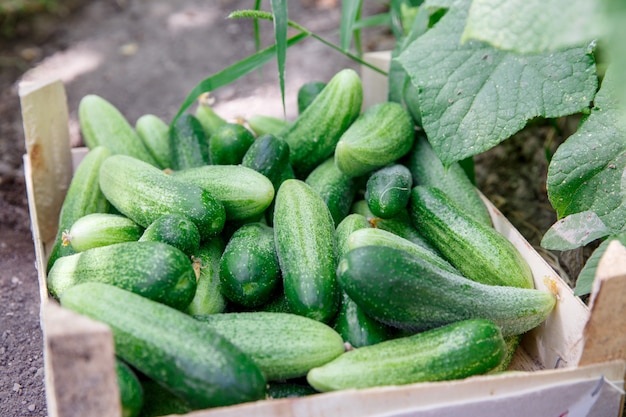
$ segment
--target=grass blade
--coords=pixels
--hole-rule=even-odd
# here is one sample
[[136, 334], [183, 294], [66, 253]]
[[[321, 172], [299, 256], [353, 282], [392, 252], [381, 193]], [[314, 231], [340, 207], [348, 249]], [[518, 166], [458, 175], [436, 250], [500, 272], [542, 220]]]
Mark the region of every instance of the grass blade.
[[352, 40], [354, 28], [353, 27], [359, 16], [362, 2], [361, 0], [342, 0], [342, 8], [340, 26], [340, 48], [345, 51], [349, 50]]
[[274, 17], [273, 22], [274, 20], [275, 41], [279, 80], [283, 110], [284, 114], [286, 114], [285, 98], [285, 67], [287, 43], [288, 9], [287, 6], [287, 0], [271, 0], [272, 13]]

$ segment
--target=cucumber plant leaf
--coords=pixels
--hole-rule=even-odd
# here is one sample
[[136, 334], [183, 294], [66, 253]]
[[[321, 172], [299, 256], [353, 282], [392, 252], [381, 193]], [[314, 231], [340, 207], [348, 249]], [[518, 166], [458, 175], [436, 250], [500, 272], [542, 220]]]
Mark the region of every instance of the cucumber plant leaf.
[[612, 232], [604, 223], [596, 213], [592, 211], [586, 211], [584, 212], [572, 214], [556, 222], [544, 235], [541, 242], [541, 246], [550, 250], [571, 250], [585, 245], [597, 239], [606, 237]]
[[461, 37], [466, 21], [471, 0], [432, 0], [423, 4], [428, 7], [448, 8], [447, 12], [432, 28], [415, 40], [396, 58], [406, 70], [417, 93], [422, 125], [435, 150], [445, 166], [490, 149], [522, 129], [529, 119], [541, 116], [551, 118], [573, 114], [588, 109], [597, 89], [597, 79], [594, 59], [589, 48], [575, 48], [549, 53], [523, 55], [501, 50], [483, 42], [472, 40], [461, 43]]
[[600, 260], [606, 251], [609, 244], [612, 240], [619, 240], [621, 244], [626, 246], [626, 232], [615, 236], [610, 236], [595, 249], [585, 264], [578, 276], [574, 290], [574, 295], [580, 296], [588, 294], [591, 292], [597, 269]]

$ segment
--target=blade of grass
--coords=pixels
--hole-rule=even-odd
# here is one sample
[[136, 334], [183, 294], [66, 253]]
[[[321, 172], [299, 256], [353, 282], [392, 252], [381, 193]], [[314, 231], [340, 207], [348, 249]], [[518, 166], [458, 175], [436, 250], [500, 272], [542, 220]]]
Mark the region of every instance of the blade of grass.
[[285, 93], [285, 59], [286, 61], [288, 15], [287, 0], [271, 0], [271, 6], [274, 24], [275, 40], [277, 61], [279, 81], [283, 110], [283, 112], [286, 116]]
[[361, 0], [343, 0], [342, 3], [341, 19], [340, 24], [340, 46], [342, 50], [346, 51], [350, 49], [354, 30], [353, 25], [357, 20], [361, 7]]
[[[253, 19], [254, 29], [255, 51], [259, 51], [261, 48], [260, 32], [259, 23], [258, 19]], [[260, 10], [262, 0], [256, 0], [255, 3], [254, 10]]]

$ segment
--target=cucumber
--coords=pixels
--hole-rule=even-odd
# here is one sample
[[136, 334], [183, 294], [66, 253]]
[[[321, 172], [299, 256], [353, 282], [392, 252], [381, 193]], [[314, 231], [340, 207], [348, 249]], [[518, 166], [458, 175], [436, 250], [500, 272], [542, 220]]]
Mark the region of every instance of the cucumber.
[[371, 227], [371, 225], [364, 215], [356, 213], [350, 213], [337, 225], [335, 232], [335, 241], [338, 260], [346, 252], [348, 251], [348, 240], [350, 236], [354, 231]]
[[141, 242], [162, 242], [175, 247], [187, 255], [190, 256], [196, 252], [200, 245], [200, 234], [198, 229], [194, 222], [188, 217], [184, 215], [175, 213], [166, 214], [158, 218], [148, 226], [138, 240]]
[[222, 294], [219, 273], [219, 267], [220, 261], [225, 245], [221, 235], [209, 240], [209, 241], [202, 243], [196, 253], [192, 256], [194, 268], [196, 270], [197, 282], [197, 288], [193, 299], [185, 311], [191, 315], [213, 314], [223, 312], [226, 307], [226, 300]]
[[227, 123], [227, 121], [215, 112], [211, 106], [211, 99], [207, 93], [205, 93], [200, 96], [194, 115], [200, 122], [204, 130], [206, 135], [209, 139], [216, 130], [222, 125]]
[[111, 285], [99, 283], [84, 283], [68, 289], [61, 298], [61, 306], [107, 324], [111, 328], [116, 354], [123, 360], [148, 377], [163, 385], [195, 409], [223, 406], [263, 399], [266, 394], [266, 382], [258, 366], [229, 341], [203, 323], [180, 311]]
[[400, 164], [391, 164], [373, 172], [367, 181], [364, 198], [367, 202], [370, 211], [376, 216], [382, 218], [391, 218], [407, 207], [412, 186], [412, 175], [408, 168]]
[[391, 385], [401, 385], [413, 383], [460, 379], [475, 375], [484, 374], [500, 364], [506, 353], [506, 346], [499, 328], [492, 321], [481, 319], [461, 321], [410, 336], [402, 337], [349, 351], [325, 365], [311, 370], [307, 376], [308, 383], [320, 392]]
[[262, 174], [268, 178], [277, 190], [282, 180], [283, 172], [287, 167], [289, 163], [289, 148], [286, 142], [272, 134], [264, 134], [256, 139], [253, 144], [249, 147], [242, 160], [241, 165], [252, 169]]
[[151, 114], [146, 114], [137, 119], [135, 126], [135, 131], [148, 151], [156, 161], [158, 167], [164, 169], [172, 167], [170, 146], [169, 141], [169, 127], [162, 119], [155, 115]]
[[170, 158], [171, 162], [170, 167], [174, 170], [178, 170], [207, 165], [209, 161], [209, 140], [199, 120], [191, 114], [185, 113], [178, 118], [169, 130], [169, 138]]
[[315, 190], [299, 179], [290, 179], [283, 182], [277, 193], [276, 198], [273, 224], [276, 248], [283, 280], [284, 291], [291, 309], [294, 313], [325, 322], [330, 321], [337, 312], [340, 294], [335, 275], [337, 264], [334, 237], [334, 222], [326, 204]]
[[291, 123], [284, 119], [270, 116], [258, 115], [253, 115], [246, 120], [247, 123], [252, 132], [257, 136], [257, 138], [267, 134], [276, 135], [280, 134], [281, 132], [290, 127]]
[[176, 213], [188, 216], [197, 226], [202, 239], [210, 238], [218, 234], [223, 228], [226, 218], [226, 214], [223, 204], [208, 191], [196, 185], [179, 181], [155, 167], [132, 157], [121, 155], [113, 155], [101, 164], [99, 183], [102, 191], [106, 197], [117, 210], [143, 227], [147, 227], [162, 215]]
[[65, 291], [72, 287], [85, 282], [99, 282], [117, 286], [145, 297], [178, 309], [185, 309], [193, 299], [196, 289], [196, 277], [190, 259], [179, 250], [167, 244], [158, 242], [125, 242], [91, 249], [59, 259], [51, 269], [48, 275], [48, 289], [53, 297], [60, 298]]
[[110, 156], [111, 152], [105, 147], [99, 146], [90, 150], [77, 167], [70, 183], [59, 214], [57, 234], [47, 259], [47, 270], [48, 272], [58, 258], [76, 253], [71, 246], [63, 245], [63, 234], [80, 218], [88, 214], [109, 212], [110, 204], [102, 192], [99, 185], [99, 173], [102, 162]]
[[153, 380], [144, 377], [141, 381], [144, 394], [144, 404], [141, 410], [139, 417], [159, 417], [174, 414], [185, 414], [193, 411], [193, 407], [190, 406], [166, 388]]
[[276, 292], [267, 303], [257, 308], [258, 311], [272, 312], [287, 313], [293, 313], [289, 307], [288, 301], [283, 291], [282, 290]]
[[335, 227], [348, 215], [357, 191], [356, 186], [356, 182], [350, 177], [346, 175], [337, 168], [332, 157], [318, 165], [306, 178], [305, 182], [319, 194], [327, 205], [333, 219]]
[[426, 186], [417, 186], [412, 189], [410, 204], [410, 215], [413, 222], [423, 236], [453, 265], [467, 278], [486, 284], [512, 286], [523, 288], [534, 288], [532, 272], [529, 265], [512, 243], [492, 227], [484, 225], [457, 204], [440, 189]]
[[303, 179], [318, 165], [332, 155], [341, 135], [360, 114], [363, 97], [363, 90], [361, 81], [358, 74], [353, 69], [343, 69], [334, 75], [322, 91], [294, 122], [291, 127], [285, 130], [281, 135], [288, 144], [290, 149], [290, 161], [297, 178]]
[[231, 301], [249, 308], [256, 307], [267, 302], [272, 295], [281, 277], [279, 265], [274, 242], [274, 233], [272, 228], [259, 222], [244, 224], [233, 234], [227, 244], [220, 261], [220, 280], [222, 294]]
[[80, 101], [78, 111], [79, 122], [83, 139], [88, 148], [92, 149], [98, 146], [103, 146], [107, 148], [114, 154], [128, 155], [141, 160], [154, 166], [158, 165], [156, 161], [148, 151], [134, 129], [123, 115], [112, 103], [97, 95], [90, 94], [83, 97]]
[[144, 399], [143, 392], [143, 388], [139, 379], [133, 370], [125, 363], [119, 359], [116, 359], [116, 368], [117, 380], [120, 393], [120, 400], [122, 409], [121, 417], [134, 417], [138, 416], [143, 406]]
[[311, 368], [320, 366], [332, 360], [344, 352], [344, 345], [341, 336], [329, 326], [318, 321], [294, 314], [286, 313], [258, 312], [241, 312], [209, 315], [195, 318], [208, 324], [208, 327], [222, 335], [255, 361], [268, 381], [275, 381], [288, 379], [304, 376]]
[[268, 383], [268, 399], [295, 398], [316, 394], [318, 392], [308, 384], [289, 381], [277, 381]]
[[314, 100], [324, 88], [327, 84], [321, 81], [312, 81], [304, 84], [298, 89], [297, 97], [297, 101], [298, 113], [302, 114], [304, 111]]
[[337, 271], [337, 279], [342, 289], [370, 316], [390, 326], [410, 331], [421, 331], [466, 319], [481, 318], [492, 320], [501, 327], [504, 336], [522, 334], [541, 324], [553, 309], [556, 299], [553, 294], [535, 289], [488, 285], [479, 283], [439, 268], [420, 257], [402, 250], [381, 246], [364, 246], [349, 251], [341, 258]]
[[96, 247], [105, 246], [117, 243], [138, 241], [144, 231], [144, 229], [133, 221], [125, 216], [116, 214], [104, 213], [92, 213], [84, 216], [75, 221], [71, 228], [63, 234], [63, 245], [70, 245], [75, 252], [79, 252]]
[[243, 126], [237, 123], [225, 123], [219, 127], [214, 131], [209, 140], [208, 154], [210, 164], [215, 165], [233, 165], [240, 164], [245, 154], [255, 139], [253, 133]]
[[186, 170], [173, 172], [172, 177], [179, 181], [201, 187], [221, 202], [225, 210], [225, 215], [228, 220], [242, 220], [253, 219], [259, 216], [269, 207], [275, 196], [274, 186], [268, 178], [253, 169], [240, 165], [208, 165], [203, 167], [191, 168]]
[[383, 102], [371, 106], [364, 111], [341, 136], [337, 143], [334, 153], [335, 162], [341, 171], [352, 177], [361, 176], [396, 161], [408, 153], [413, 145], [414, 137], [414, 126], [410, 116], [400, 104], [393, 102]]
[[488, 210], [479, 195], [475, 187], [468, 177], [460, 163], [454, 163], [447, 167], [444, 166], [424, 135], [420, 134], [416, 139], [413, 147], [408, 156], [406, 164], [411, 173], [415, 185], [420, 185], [439, 188], [449, 195], [453, 201], [475, 216], [477, 220], [491, 227], [492, 223]]

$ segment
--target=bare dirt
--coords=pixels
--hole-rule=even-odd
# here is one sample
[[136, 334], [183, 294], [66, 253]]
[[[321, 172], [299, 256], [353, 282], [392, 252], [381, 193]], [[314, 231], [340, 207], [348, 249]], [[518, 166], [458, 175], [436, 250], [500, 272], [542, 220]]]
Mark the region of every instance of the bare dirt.
[[[167, 120], [173, 116], [187, 94], [199, 81], [254, 52], [253, 27], [250, 21], [230, 20], [226, 18], [231, 11], [253, 7], [254, 1], [222, 0], [208, 2], [203, 0], [95, 0], [88, 2], [76, 0], [63, 3], [65, 9], [21, 22], [13, 39], [0, 42], [0, 416], [46, 416], [46, 411], [41, 329], [39, 325], [39, 296], [21, 156], [25, 153], [17, 83], [27, 80], [60, 78], [66, 85], [71, 120], [70, 127], [74, 146], [82, 143], [75, 115], [79, 100], [86, 94], [98, 94], [115, 104], [133, 124], [142, 114], [151, 113]], [[561, 133], [548, 126], [539, 126], [530, 134], [521, 134], [476, 159], [478, 187], [495, 203], [536, 248], [543, 233], [554, 221], [554, 214], [545, 195], [546, 151], [554, 148], [568, 133], [568, 121], [564, 119]], [[271, 62], [263, 69], [215, 92], [215, 110], [226, 118], [245, 117], [255, 114], [282, 116], [282, 111], [275, 64]], [[288, 51], [286, 79], [287, 118], [292, 118], [296, 115], [295, 98], [298, 87], [307, 81], [326, 80], [344, 67], [359, 68], [354, 62], [311, 38]], [[340, 16], [340, 6], [338, 0], [302, 0], [289, 3], [290, 18], [318, 34], [336, 42]], [[383, 30], [366, 31], [366, 51], [389, 49], [392, 45], [391, 35]], [[565, 274], [579, 267], [579, 260], [560, 262], [554, 254], [544, 253]], [[271, 22], [261, 22], [263, 45], [269, 46], [272, 35]]]

